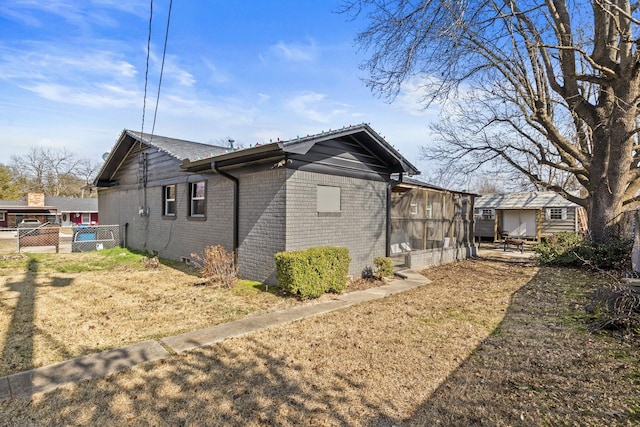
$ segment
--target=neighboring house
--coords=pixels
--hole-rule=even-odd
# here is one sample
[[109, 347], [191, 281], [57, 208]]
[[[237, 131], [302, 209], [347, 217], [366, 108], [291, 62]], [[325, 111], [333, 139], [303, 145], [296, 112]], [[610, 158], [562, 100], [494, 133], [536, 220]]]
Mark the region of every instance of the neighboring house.
[[45, 197], [46, 203], [57, 207], [57, 214], [55, 222], [60, 224], [64, 227], [68, 226], [85, 225], [96, 225], [99, 223], [98, 202], [98, 198], [83, 198], [61, 197]]
[[81, 224], [90, 224], [94, 225], [98, 223], [98, 198], [47, 197], [42, 193], [28, 193], [27, 200], [19, 201], [0, 201], [0, 228], [11, 228], [15, 227], [24, 219], [37, 219], [43, 224], [47, 222], [60, 224], [63, 226], [71, 226]]
[[541, 237], [546, 237], [562, 231], [578, 232], [586, 229], [586, 217], [583, 208], [576, 204], [567, 200], [555, 192], [523, 192], [507, 194], [492, 194], [479, 197], [475, 202], [476, 218], [475, 236], [481, 239], [499, 240], [505, 237], [539, 241]]
[[26, 200], [14, 201], [0, 201], [0, 228], [15, 228], [24, 219], [36, 219], [42, 223], [50, 222], [54, 222], [57, 214], [57, 207], [49, 205], [45, 202], [45, 197], [43, 193], [29, 193]]
[[390, 199], [394, 178], [418, 174], [418, 170], [366, 124], [362, 124], [287, 141], [279, 141], [238, 150], [124, 130], [106, 160], [95, 181], [98, 193], [101, 224], [121, 224], [122, 239], [126, 247], [152, 252], [169, 259], [186, 260], [210, 245], [221, 245], [237, 254], [241, 277], [269, 283], [276, 283], [274, 253], [325, 245], [348, 247], [352, 260], [349, 274], [358, 275], [378, 257], [390, 254]]
[[477, 255], [473, 237], [474, 223], [474, 200], [478, 195], [465, 192], [453, 191], [434, 186], [411, 178], [404, 178], [403, 182], [393, 187], [392, 194], [391, 225], [391, 252], [393, 257], [403, 258], [402, 263], [408, 267], [416, 267], [438, 264]]

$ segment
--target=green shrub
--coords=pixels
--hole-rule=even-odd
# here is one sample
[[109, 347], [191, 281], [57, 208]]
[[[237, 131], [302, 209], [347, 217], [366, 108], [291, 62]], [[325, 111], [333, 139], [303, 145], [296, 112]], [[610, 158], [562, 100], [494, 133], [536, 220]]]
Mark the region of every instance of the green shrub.
[[280, 252], [275, 255], [277, 279], [281, 288], [304, 299], [311, 298], [316, 298], [327, 292], [342, 292], [347, 284], [347, 277], [349, 266], [351, 260], [348, 249], [340, 247], [315, 247], [304, 250]]
[[629, 266], [632, 241], [628, 239], [612, 238], [605, 243], [596, 243], [581, 237], [576, 233], [566, 232], [561, 232], [550, 238], [545, 238], [532, 249], [539, 254], [539, 259], [542, 264], [556, 266], [588, 266], [606, 270], [615, 269], [622, 270]]
[[388, 257], [376, 257], [374, 260], [374, 264], [376, 268], [376, 272], [379, 278], [385, 277], [392, 276], [394, 271], [394, 268], [392, 259]]
[[584, 241], [582, 237], [576, 233], [570, 232], [560, 232], [549, 238], [543, 238], [540, 243], [536, 244], [532, 249], [539, 255], [539, 259], [542, 264], [548, 265], [569, 266], [582, 264], [576, 256], [577, 249]]

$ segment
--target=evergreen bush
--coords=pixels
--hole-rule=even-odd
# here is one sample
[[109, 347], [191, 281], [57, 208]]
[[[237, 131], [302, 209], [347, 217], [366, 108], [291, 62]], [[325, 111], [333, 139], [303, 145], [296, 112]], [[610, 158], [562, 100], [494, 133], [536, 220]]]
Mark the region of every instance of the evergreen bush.
[[278, 284], [281, 288], [304, 299], [316, 298], [327, 292], [342, 292], [346, 287], [348, 270], [351, 259], [347, 248], [339, 247], [315, 247], [304, 250], [280, 252], [275, 255]]

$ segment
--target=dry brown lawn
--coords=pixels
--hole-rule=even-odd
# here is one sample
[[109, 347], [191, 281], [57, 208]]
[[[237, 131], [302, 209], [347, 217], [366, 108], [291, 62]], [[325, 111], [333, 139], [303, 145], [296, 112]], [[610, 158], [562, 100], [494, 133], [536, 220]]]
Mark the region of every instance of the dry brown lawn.
[[0, 404], [0, 425], [168, 425], [298, 426], [302, 425], [351, 426], [386, 426], [479, 425], [518, 426], [571, 425], [600, 426], [631, 425], [640, 423], [640, 352], [637, 344], [588, 333], [583, 322], [585, 295], [601, 278], [579, 271], [536, 267], [523, 261], [469, 260], [424, 271], [433, 283], [405, 293], [208, 346], [98, 379], [87, 381], [25, 400], [11, 400]]
[[[100, 253], [84, 254], [22, 254], [0, 255], [0, 376], [6, 375], [149, 339], [164, 337], [237, 319], [252, 313], [283, 308], [299, 303], [294, 299], [280, 295], [272, 289], [267, 292], [255, 282], [242, 283], [236, 289], [223, 289], [201, 285], [202, 281], [195, 273], [184, 267], [180, 269], [160, 264], [158, 268], [142, 268], [141, 263], [125, 264], [111, 269], [98, 263], [94, 271], [72, 272], [100, 260]], [[60, 272], [61, 266], [70, 272]]]

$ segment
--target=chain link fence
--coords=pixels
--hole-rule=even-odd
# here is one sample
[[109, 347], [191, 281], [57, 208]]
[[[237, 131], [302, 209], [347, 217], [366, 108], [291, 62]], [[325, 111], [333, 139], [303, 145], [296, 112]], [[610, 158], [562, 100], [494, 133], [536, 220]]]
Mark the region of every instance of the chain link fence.
[[119, 225], [80, 226], [72, 227], [62, 227], [56, 224], [45, 223], [36, 227], [32, 226], [20, 226], [15, 229], [8, 229], [0, 230], [0, 238], [6, 241], [13, 239], [17, 252], [52, 252], [61, 253], [94, 251], [116, 247], [121, 245]]

